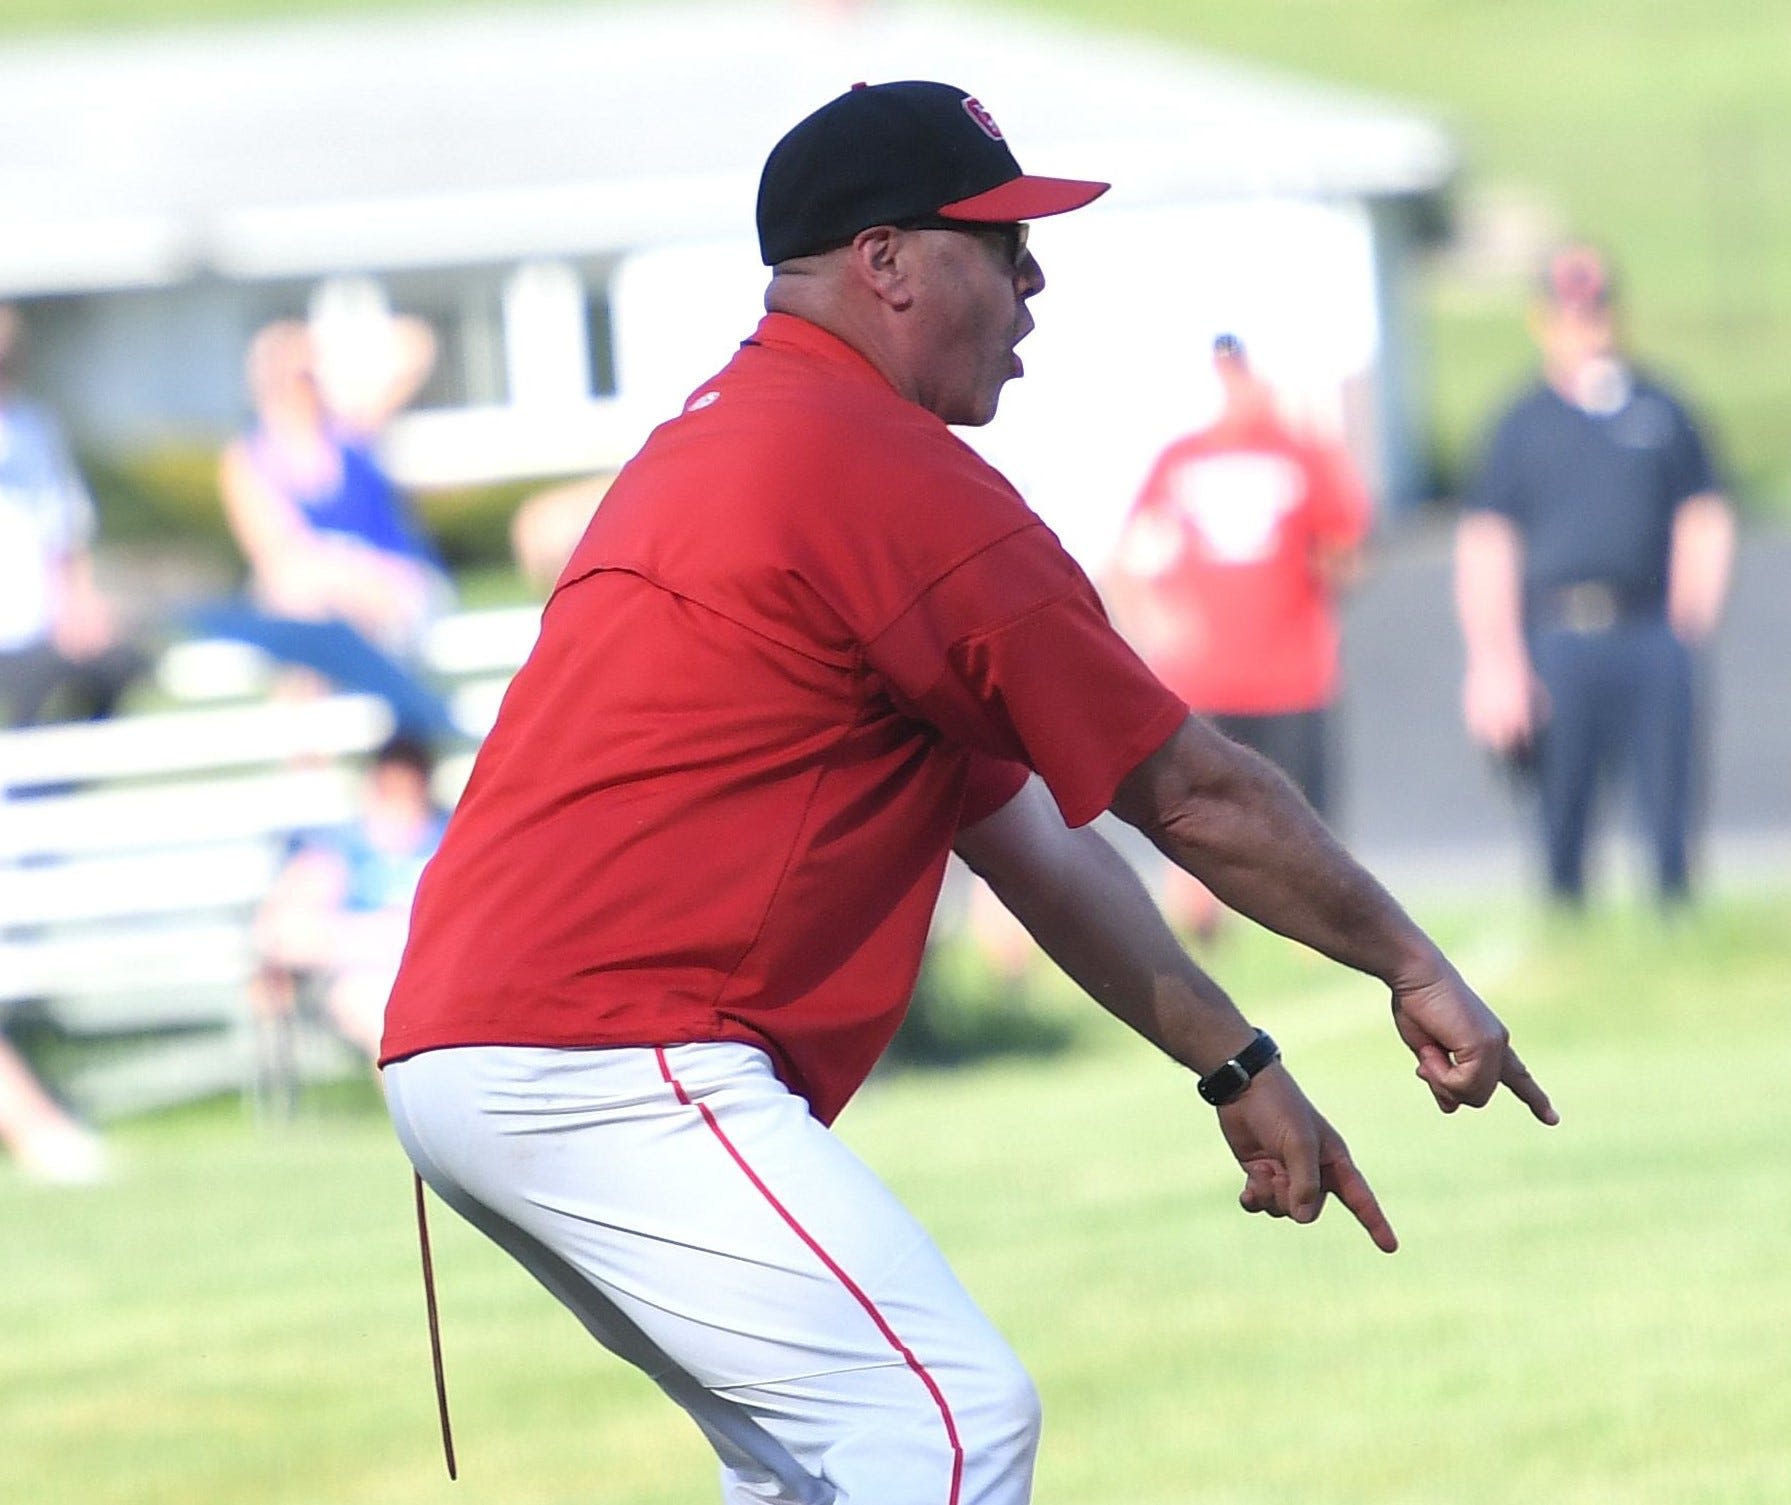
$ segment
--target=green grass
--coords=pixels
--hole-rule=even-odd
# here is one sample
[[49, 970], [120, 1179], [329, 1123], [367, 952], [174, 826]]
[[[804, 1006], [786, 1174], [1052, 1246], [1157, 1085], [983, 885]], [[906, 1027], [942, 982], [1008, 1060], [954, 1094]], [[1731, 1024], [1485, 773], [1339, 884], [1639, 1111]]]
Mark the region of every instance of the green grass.
[[[1434, 113], [1455, 132], [1464, 154], [1463, 198], [1491, 188], [1515, 192], [1561, 230], [1599, 236], [1622, 260], [1636, 345], [1707, 411], [1742, 498], [1758, 510], [1791, 517], [1791, 452], [1782, 439], [1791, 404], [1791, 122], [1791, 7], [1782, 0], [1171, 0], [1111, 0], [1099, 8], [1100, 24], [1394, 97]], [[1490, 408], [1531, 365], [1522, 323], [1523, 287], [1509, 276], [1474, 276], [1445, 263], [1427, 280], [1424, 303], [1439, 486], [1453, 490], [1470, 463]], [[428, 8], [435, 0], [0, 0], [0, 34]], [[1081, 0], [990, 0], [1011, 12], [1089, 22], [1097, 10]]]
[[[1098, 1015], [1077, 1011], [1078, 1046], [1066, 1055], [880, 1078], [847, 1113], [841, 1129], [915, 1209], [1034, 1371], [1047, 1408], [1040, 1505], [1438, 1505], [1778, 1505], [1791, 1496], [1791, 1371], [1783, 1362], [1791, 1305], [1782, 1252], [1791, 1210], [1783, 1087], [1791, 1064], [1791, 898], [1730, 898], [1672, 929], [1627, 911], [1568, 928], [1515, 909], [1443, 914], [1438, 929], [1504, 1013], [1566, 1120], [1549, 1132], [1505, 1102], [1483, 1114], [1436, 1116], [1385, 1023], [1377, 989], [1257, 934], [1237, 934], [1212, 959], [1351, 1142], [1405, 1243], [1384, 1258], [1334, 1207], [1311, 1229], [1243, 1217], [1234, 1204], [1237, 1179], [1188, 1080]], [[712, 1497], [712, 1467], [693, 1429], [646, 1383], [603, 1354], [517, 1270], [439, 1207], [434, 1228], [463, 1481], [450, 1486], [439, 1462], [405, 1167], [366, 1085], [280, 1129], [253, 1126], [229, 1103], [121, 1128], [117, 1179], [91, 1191], [48, 1190], [0, 1177], [0, 1499], [43, 1505], [589, 1505], [669, 1505]], [[1070, 1014], [1066, 988], [1045, 982], [1033, 1006], [1051, 1019]]]

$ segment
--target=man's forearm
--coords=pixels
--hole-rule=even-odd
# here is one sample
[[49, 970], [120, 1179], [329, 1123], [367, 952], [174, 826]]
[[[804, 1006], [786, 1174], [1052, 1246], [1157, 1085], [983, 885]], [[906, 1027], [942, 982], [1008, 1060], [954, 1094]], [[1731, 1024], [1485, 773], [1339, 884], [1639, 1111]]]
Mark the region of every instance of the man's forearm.
[[1387, 892], [1334, 838], [1286, 778], [1266, 760], [1223, 737], [1205, 723], [1193, 718], [1123, 783], [1113, 811], [1139, 828], [1172, 860], [1205, 883], [1230, 908], [1337, 961], [1396, 986], [1418, 982], [1445, 966], [1436, 947]]
[[1732, 511], [1720, 495], [1706, 492], [1681, 503], [1674, 516], [1668, 571], [1668, 613], [1671, 624], [1688, 642], [1700, 642], [1716, 630], [1728, 592], [1735, 548], [1735, 525]]
[[960, 841], [959, 851], [1058, 966], [1093, 999], [1181, 1064], [1204, 1075], [1234, 1055], [1251, 1039], [1251, 1028], [1225, 992], [1187, 955], [1132, 866], [1092, 829], [1066, 831], [1048, 794], [1035, 782], [1010, 805]]
[[1517, 530], [1506, 518], [1487, 512], [1469, 512], [1458, 525], [1455, 552], [1455, 604], [1471, 666], [1529, 665], [1522, 620], [1523, 545]]

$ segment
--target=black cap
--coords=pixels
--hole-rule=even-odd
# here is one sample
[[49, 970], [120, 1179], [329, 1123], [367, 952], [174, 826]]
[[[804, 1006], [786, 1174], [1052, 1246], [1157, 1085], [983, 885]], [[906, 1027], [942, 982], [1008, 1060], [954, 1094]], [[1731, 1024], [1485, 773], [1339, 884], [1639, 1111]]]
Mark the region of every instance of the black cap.
[[988, 109], [964, 90], [938, 82], [904, 81], [873, 85], [858, 84], [793, 127], [771, 151], [762, 173], [757, 202], [757, 222], [762, 260], [768, 265], [842, 245], [867, 227], [936, 217], [975, 223], [1010, 223], [1066, 212], [1091, 202], [1111, 185], [1101, 182], [1028, 176], [1021, 171]]

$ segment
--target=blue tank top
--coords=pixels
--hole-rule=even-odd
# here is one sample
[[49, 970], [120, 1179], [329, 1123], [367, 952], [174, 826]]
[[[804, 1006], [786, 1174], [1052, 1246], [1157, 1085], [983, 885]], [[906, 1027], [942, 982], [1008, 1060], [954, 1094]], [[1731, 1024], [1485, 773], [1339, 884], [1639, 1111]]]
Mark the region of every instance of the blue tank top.
[[385, 552], [433, 566], [440, 564], [433, 550], [413, 526], [403, 496], [381, 468], [366, 442], [334, 429], [328, 436], [337, 453], [339, 478], [334, 486], [306, 488], [284, 468], [265, 434], [259, 432], [250, 440], [254, 462], [264, 478], [300, 510], [315, 531], [345, 536]]

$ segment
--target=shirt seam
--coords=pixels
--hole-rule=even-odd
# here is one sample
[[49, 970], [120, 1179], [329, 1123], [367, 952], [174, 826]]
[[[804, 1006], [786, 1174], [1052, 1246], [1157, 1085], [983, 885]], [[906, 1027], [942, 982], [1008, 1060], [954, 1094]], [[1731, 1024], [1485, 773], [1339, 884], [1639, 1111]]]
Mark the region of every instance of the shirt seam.
[[1044, 600], [1035, 602], [996, 622], [986, 624], [949, 642], [946, 648], [947, 664], [929, 682], [919, 698], [923, 699], [938, 685], [955, 674], [950, 659], [965, 649], [1009, 631], [1023, 622], [1051, 611], [1080, 594], [1077, 585], [1072, 582], [1059, 592]]
[[785, 637], [776, 635], [710, 601], [673, 586], [647, 567], [631, 563], [606, 563], [592, 566], [575, 577], [559, 582], [546, 603], [549, 608], [561, 594], [602, 574], [622, 574], [638, 579], [642, 583], [723, 620], [763, 642], [771, 644], [815, 664], [830, 668], [848, 667], [857, 661], [856, 642], [853, 650], [836, 657], [818, 654]]
[[[1034, 528], [1044, 528], [1043, 522], [1035, 517], [1027, 517], [1007, 532], [977, 545], [946, 566], [911, 594], [881, 626], [865, 635], [864, 641], [867, 646], [886, 636], [930, 593], [950, 577], [996, 547]], [[1045, 606], [1054, 605], [1077, 591], [1073, 581], [1064, 589], [1044, 602], [1023, 609], [1002, 623], [978, 629], [978, 634], [995, 631]]]

